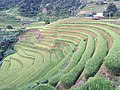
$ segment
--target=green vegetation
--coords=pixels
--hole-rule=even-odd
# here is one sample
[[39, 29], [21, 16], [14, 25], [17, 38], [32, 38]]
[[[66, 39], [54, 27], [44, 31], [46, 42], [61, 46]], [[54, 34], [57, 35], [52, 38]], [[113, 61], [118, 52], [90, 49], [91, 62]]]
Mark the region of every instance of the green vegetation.
[[71, 70], [70, 69], [69, 73], [65, 74], [61, 79], [61, 83], [65, 86], [64, 87], [68, 88], [72, 86], [73, 84], [74, 86], [74, 84], [82, 72], [85, 66], [86, 61], [90, 58], [91, 58], [92, 55], [94, 50], [94, 41], [92, 37], [89, 37], [88, 39], [88, 43], [86, 49], [81, 58], [77, 65]]
[[80, 87], [75, 89], [72, 90], [115, 90], [115, 89], [110, 81], [106, 80], [102, 77], [91, 77], [93, 78], [89, 78], [87, 82]]
[[54, 76], [49, 79], [49, 84], [54, 86], [60, 81], [61, 77], [67, 73], [79, 62], [82, 55], [84, 53], [85, 47], [86, 42], [85, 41], [81, 41], [77, 48], [77, 50], [73, 55], [70, 61], [71, 62], [67, 62], [70, 63], [64, 68], [66, 69], [64, 69], [60, 72]]
[[51, 70], [45, 75], [45, 79], [46, 77], [49, 78], [60, 72], [64, 66], [67, 61], [69, 60], [73, 53], [71, 50], [65, 57], [66, 58], [62, 58], [64, 59], [59, 63]]
[[106, 11], [104, 11], [104, 16], [106, 16], [110, 18], [111, 17], [112, 17], [116, 15], [117, 16], [119, 16], [119, 13], [117, 8], [115, 4], [114, 3], [110, 3], [109, 6], [108, 6]]
[[[119, 64], [120, 66], [119, 57], [119, 47], [120, 49], [119, 45], [120, 39], [119, 41], [120, 36], [115, 32], [111, 30], [109, 30], [105, 28], [102, 27], [102, 28], [98, 26], [93, 26], [97, 28], [98, 28], [107, 32], [111, 35], [114, 40], [113, 46], [106, 57], [105, 58], [105, 64], [106, 66], [109, 70], [110, 71], [115, 74], [119, 73]], [[106, 25], [113, 28], [119, 29], [120, 28], [116, 25], [110, 24], [108, 25], [104, 23], [99, 23], [105, 25]]]
[[93, 20], [90, 18], [85, 18], [73, 17], [78, 16], [84, 13], [90, 13], [96, 15], [98, 11], [102, 13], [104, 10], [104, 16], [109, 18], [113, 17], [118, 18], [120, 13], [119, 10], [120, 1], [109, 1], [104, 2], [102, 1], [95, 1], [71, 0], [0, 0], [0, 62], [0, 90], [62, 90], [119, 90], [120, 86], [120, 80], [119, 82], [120, 72], [120, 31], [119, 20], [106, 20]]
[[41, 85], [39, 86], [32, 90], [57, 90], [53, 87], [48, 85]]
[[73, 0], [69, 1], [63, 0], [55, 0], [57, 1], [51, 0], [28, 0], [30, 1], [26, 0], [21, 0], [23, 1], [15, 0], [0, 0], [0, 10], [7, 10], [13, 8], [18, 8], [19, 14], [26, 17], [33, 17], [39, 15], [43, 18], [46, 16], [53, 16], [58, 18], [61, 17], [66, 17], [73, 16], [73, 14], [79, 7], [80, 5], [81, 7], [81, 2], [78, 0]]
[[[26, 26], [22, 25], [22, 29], [18, 29], [19, 25], [14, 26], [13, 23], [9, 24], [6, 24], [4, 30], [1, 26], [0, 36], [1, 38], [0, 45], [1, 43], [0, 50], [0, 58], [4, 59], [1, 64], [0, 71], [0, 90], [6, 90], [10, 89], [15, 90], [54, 90], [58, 89], [58, 88], [62, 90], [66, 89], [75, 90], [113, 90], [118, 89], [119, 81], [116, 80], [119, 78], [120, 63], [120, 59], [119, 55], [120, 45], [119, 46], [120, 40], [120, 26], [113, 24], [108, 23], [115, 23], [115, 20], [101, 20], [96, 21], [91, 19], [79, 18], [67, 18], [69, 19], [64, 19], [45, 25], [45, 23], [38, 21], [34, 22], [30, 21], [29, 25]], [[5, 58], [3, 58], [2, 53], [4, 49], [7, 52], [4, 52]], [[11, 50], [15, 51], [13, 55]], [[15, 17], [13, 21], [17, 18]], [[4, 43], [6, 45], [1, 45]], [[24, 29], [27, 28], [27, 30]]]
[[17, 42], [18, 40], [19, 35], [23, 33], [25, 31], [21, 29], [22, 30], [16, 30], [14, 29], [10, 26], [7, 27], [12, 30], [10, 31], [4, 31], [6, 30], [0, 31], [0, 61], [1, 61], [6, 57], [11, 54], [15, 53], [15, 51], [13, 45], [13, 44]]
[[85, 77], [88, 78], [94, 76], [97, 72], [102, 64], [103, 60], [107, 53], [108, 49], [107, 48], [107, 44], [105, 40], [102, 36], [103, 35], [98, 34], [100, 33], [95, 33], [97, 34], [97, 46], [93, 56], [91, 56], [93, 57], [89, 59], [86, 64], [85, 68], [84, 72], [85, 70]]
[[50, 20], [48, 19], [46, 19], [45, 22], [45, 24], [50, 24]]
[[[111, 72], [115, 74], [120, 73], [120, 72], [119, 69], [120, 71], [119, 64], [120, 66], [119, 58], [120, 60], [119, 55], [119, 51], [120, 45], [119, 47], [120, 39], [119, 40], [120, 36], [116, 33], [112, 31], [109, 31], [110, 35], [114, 38], [114, 44], [107, 56], [105, 58], [105, 64], [107, 68], [111, 71], [113, 71]], [[104, 30], [106, 30], [105, 28]], [[114, 62], [114, 63], [113, 64], [113, 62]]]

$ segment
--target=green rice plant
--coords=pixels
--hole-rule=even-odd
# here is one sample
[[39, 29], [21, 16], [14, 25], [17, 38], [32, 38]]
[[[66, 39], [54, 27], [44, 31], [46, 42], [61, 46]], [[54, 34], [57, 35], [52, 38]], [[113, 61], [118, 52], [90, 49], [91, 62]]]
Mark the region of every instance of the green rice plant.
[[16, 52], [18, 55], [27, 59], [29, 58], [30, 59], [33, 61], [33, 65], [36, 59], [35, 57], [30, 57], [32, 56], [25, 55], [24, 50], [20, 48], [15, 48]]
[[[1, 71], [0, 78], [1, 76], [0, 81], [1, 84], [5, 85], [6, 84], [6, 80], [9, 80], [13, 78], [9, 78], [11, 77], [18, 72], [23, 68], [23, 66], [22, 62], [21, 62], [17, 60], [16, 59], [16, 58], [11, 59], [11, 57], [7, 57], [5, 60], [7, 60], [9, 58], [10, 59], [10, 63], [11, 63], [8, 70], [4, 69], [2, 69], [1, 68], [0, 73]], [[13, 56], [13, 55], [12, 54], [12, 56]], [[4, 61], [4, 62], [5, 62], [6, 61]], [[3, 65], [4, 65], [4, 64], [3, 63]], [[3, 66], [2, 65], [2, 67], [3, 67]], [[13, 69], [13, 70], [12, 71], [12, 69]], [[10, 77], [8, 77], [8, 76], [9, 76]], [[3, 83], [4, 83], [5, 84], [3, 84]]]
[[[27, 54], [36, 55], [34, 56], [38, 59], [37, 60], [35, 63], [37, 64], [34, 65], [30, 65], [32, 66], [28, 65], [30, 64], [29, 61], [23, 59], [24, 63], [23, 63], [25, 67], [21, 70], [20, 70], [15, 67], [19, 65], [15, 65], [15, 63], [12, 63], [12, 66], [10, 72], [11, 72], [10, 74], [7, 70], [6, 75], [4, 75], [4, 77], [2, 76], [3, 79], [5, 76], [8, 77], [9, 75], [9, 79], [7, 77], [6, 80], [3, 80], [5, 81], [1, 83], [4, 83], [0, 85], [2, 85], [0, 88], [2, 89], [4, 87], [8, 87], [6, 86], [10, 85], [10, 87], [15, 87], [16, 84], [18, 84], [17, 87], [20, 85], [21, 86], [22, 85], [26, 85], [26, 82], [27, 84], [29, 80], [30, 81], [35, 77], [39, 74], [37, 73], [41, 73], [42, 68], [44, 68], [44, 73], [46, 71], [44, 67], [47, 67], [49, 62], [47, 58], [49, 58], [47, 55], [44, 61], [43, 65], [41, 65], [41, 63], [40, 58], [41, 58], [39, 53], [37, 54], [34, 52], [30, 52], [32, 51], [26, 53], [29, 53]], [[27, 76], [27, 78], [25, 79], [23, 79], [21, 78], [24, 78], [23, 75]], [[12, 71], [16, 71], [16, 70], [19, 72], [15, 73]], [[30, 75], [31, 70], [33, 72], [34, 69], [34, 75], [32, 72]], [[50, 65], [48, 69], [50, 69], [52, 65]], [[19, 57], [15, 55], [14, 57], [20, 58]], [[14, 78], [19, 79], [18, 80], [16, 80], [14, 80], [16, 79]], [[40, 62], [39, 64], [36, 62]], [[19, 80], [22, 82], [18, 82]], [[22, 57], [21, 60], [19, 61], [22, 61]], [[20, 78], [22, 79], [21, 80], [20, 79], [17, 78]], [[57, 64], [55, 63], [54, 63], [55, 65]], [[30, 66], [29, 69], [28, 66]], [[37, 72], [35, 72], [36, 69]], [[18, 77], [16, 78], [16, 75]], [[28, 81], [27, 79], [29, 77]], [[12, 80], [13, 80], [15, 81], [11, 81]], [[13, 82], [16, 81], [15, 83]], [[38, 68], [38, 72], [37, 70]], [[23, 72], [25, 73], [22, 73]], [[7, 75], [8, 73], [8, 76]], [[11, 75], [12, 74], [14, 75]]]
[[104, 28], [105, 27], [93, 26], [100, 29], [101, 30], [103, 30], [109, 33], [113, 39], [114, 41], [113, 40], [113, 45], [111, 49], [109, 51], [106, 57], [105, 58], [105, 65], [108, 69], [110, 71], [115, 74], [120, 73], [120, 44], [119, 46], [120, 42], [120, 36], [118, 34], [111, 30]]
[[[18, 43], [18, 46], [25, 48], [24, 50], [18, 48], [16, 49], [18, 53], [16, 53], [12, 55], [13, 59], [17, 59], [16, 60], [9, 60], [10, 57], [5, 59], [4, 63], [0, 70], [0, 89], [5, 89], [3, 90], [11, 89], [13, 90], [17, 88], [17, 89], [24, 90], [21, 88], [26, 88], [30, 85], [33, 85], [33, 83], [47, 79], [49, 80], [49, 84], [53, 86], [57, 86], [56, 85], [60, 80], [61, 82], [65, 88], [69, 88], [73, 85], [74, 85], [77, 79], [78, 79], [82, 72], [85, 73], [86, 78], [88, 78], [95, 75], [105, 58], [105, 64], [108, 69], [113, 72], [116, 73], [120, 72], [120, 50], [120, 45], [119, 47], [120, 40], [120, 36], [116, 33], [115, 32], [103, 27], [99, 26], [94, 26], [100, 24], [102, 25], [111, 27], [115, 29], [119, 29], [120, 27], [116, 25], [108, 24], [108, 25], [102, 22], [92, 22], [88, 20], [89, 21], [82, 21], [75, 19], [75, 21], [65, 19], [64, 21], [56, 24], [48, 25], [46, 31], [50, 29], [51, 31], [44, 34], [49, 34], [48, 35], [48, 37], [47, 36], [47, 35], [43, 38], [46, 38], [52, 37], [55, 35], [63, 37], [63, 38], [56, 38], [54, 39], [62, 41], [66, 43], [67, 43], [70, 49], [69, 50], [64, 47], [64, 46], [60, 48], [55, 48], [56, 50], [55, 51], [59, 57], [62, 57], [58, 60], [55, 53], [52, 56], [52, 58], [53, 62], [50, 62], [50, 48], [47, 48], [43, 45], [37, 46], [37, 40], [35, 40], [35, 37], [30, 37], [36, 35], [33, 33], [27, 33], [26, 38], [27, 39]], [[75, 90], [114, 90], [111, 83], [104, 79], [103, 78], [95, 77], [96, 78], [91, 78], [84, 84], [79, 88]], [[86, 44], [87, 43], [80, 38], [80, 37], [71, 34], [64, 35], [66, 34], [60, 34], [59, 31], [62, 32], [67, 31], [65, 32], [77, 33], [81, 34], [83, 32], [74, 32], [74, 30], [85, 30], [89, 32], [91, 32], [97, 35], [97, 46], [95, 50], [95, 53], [93, 55], [94, 49], [94, 42], [92, 37], [87, 34], [86, 37], [89, 36], [88, 39], [88, 43]], [[113, 46], [108, 53], [107, 57], [106, 55], [108, 50], [107, 45], [107, 43], [101, 34], [96, 31], [97, 30], [88, 29], [88, 27], [79, 27], [83, 24], [100, 30], [103, 30], [109, 34], [113, 39]], [[39, 85], [41, 86], [35, 88], [35, 90], [55, 90], [55, 89], [48, 85]], [[65, 30], [59, 29], [59, 27], [63, 27], [65, 26], [69, 26], [73, 28], [68, 28]], [[32, 62], [31, 58], [36, 58], [35, 62], [33, 65]], [[74, 51], [76, 46], [78, 46], [78, 50], [76, 52], [72, 52]], [[19, 61], [24, 64], [22, 68], [21, 67]], [[49, 42], [44, 42], [45, 45], [49, 44]], [[50, 32], [53, 30], [56, 30], [56, 32]], [[81, 40], [80, 44], [79, 44], [78, 40]], [[51, 42], [50, 45], [54, 45]], [[70, 37], [72, 39], [67, 39]], [[74, 39], [77, 40], [77, 41], [74, 41]], [[5, 68], [9, 68], [8, 70]], [[27, 48], [28, 50], [25, 49]], [[40, 55], [42, 54], [43, 56]], [[82, 71], [85, 70], [84, 72]]]
[[86, 63], [88, 59], [90, 59], [93, 54], [94, 50], [94, 39], [90, 36], [89, 36], [86, 49], [81, 58], [77, 65], [71, 70], [68, 72], [70, 73], [68, 73], [63, 76], [62, 75], [61, 81], [62, 85], [66, 88], [70, 88], [73, 84], [74, 86], [74, 84], [79, 77], [83, 70], [84, 70], [85, 64]]
[[120, 53], [119, 49], [120, 51], [120, 44], [119, 46], [120, 40], [120, 36], [115, 32], [111, 30], [109, 30], [106, 26], [106, 28], [104, 27], [100, 27], [98, 24], [111, 27], [111, 28], [119, 30], [117, 29], [120, 29], [120, 26], [112, 24], [108, 24], [101, 22], [80, 22], [82, 23], [78, 23], [77, 25], [81, 24], [85, 24], [83, 25], [87, 24], [87, 26], [96, 28], [100, 30], [102, 30], [108, 33], [113, 39], [113, 45], [111, 49], [109, 51], [106, 57], [105, 58], [105, 65], [108, 69], [109, 71], [115, 74], [120, 73], [120, 66], [119, 68], [120, 64], [120, 55], [119, 55]]
[[85, 26], [80, 28], [80, 29], [77, 27], [78, 26], [82, 25], [80, 24], [82, 23], [78, 24], [64, 24], [64, 26], [70, 26], [71, 25], [72, 26], [77, 25], [77, 26], [73, 28], [74, 29], [68, 29], [70, 30], [83, 30], [91, 32], [97, 35], [97, 47], [94, 54], [92, 58], [88, 60], [85, 66], [85, 70], [84, 71], [86, 78], [88, 78], [95, 75], [99, 69], [102, 64], [104, 60], [104, 58], [106, 55], [108, 51], [107, 44], [106, 40], [104, 38], [101, 34], [96, 31], [91, 29], [85, 28]]
[[[42, 68], [40, 69], [39, 67], [38, 70], [36, 69], [36, 71], [35, 71], [29, 75], [30, 76], [25, 79], [23, 81], [21, 81], [19, 85], [17, 85], [17, 87], [20, 87], [26, 84], [27, 83], [31, 82], [31, 83], [37, 80], [38, 82], [39, 78], [42, 79], [43, 77], [50, 70], [58, 63], [58, 61], [55, 62], [52, 62], [50, 63], [48, 62], [48, 63], [45, 63], [41, 66]], [[37, 78], [38, 76], [39, 78]], [[36, 67], [37, 68], [37, 67]], [[49, 68], [48, 67], [49, 67]]]
[[61, 38], [57, 38], [57, 40], [62, 41], [73, 43], [74, 45], [78, 45], [78, 43], [72, 40], [65, 39]]
[[[49, 65], [47, 65], [47, 62], [49, 63], [48, 60], [47, 60], [47, 62], [43, 62], [43, 65], [41, 67], [43, 67], [43, 68], [46, 67], [43, 71], [42, 70], [39, 70], [39, 72], [37, 72], [34, 74], [34, 78], [33, 75], [31, 75], [31, 78], [29, 78], [29, 80], [26, 80], [28, 82], [29, 81], [32, 83], [32, 82], [35, 82], [36, 83], [36, 82], [39, 82], [39, 80], [41, 80], [43, 76], [44, 77], [49, 70], [51, 70], [57, 63], [56, 63], [56, 58], [54, 58], [54, 60], [55, 62], [51, 63]], [[24, 83], [21, 83], [21, 85], [18, 86], [24, 85], [25, 82]], [[34, 51], [27, 50], [31, 52], [35, 52], [35, 50]], [[46, 60], [48, 57], [44, 57]], [[46, 67], [46, 65], [48, 66]], [[49, 67], [48, 69], [47, 67]], [[38, 50], [39, 51], [39, 50]], [[56, 51], [57, 52], [57, 51]], [[28, 52], [27, 53], [28, 53]], [[38, 58], [39, 59], [39, 58]], [[58, 60], [59, 61], [59, 60]], [[52, 68], [51, 68], [52, 67]]]
[[[43, 67], [42, 71], [41, 69], [40, 72], [37, 73], [40, 73], [36, 75], [36, 73], [34, 77], [31, 78], [33, 79], [30, 79], [26, 80], [30, 82], [27, 82], [27, 85], [26, 82], [22, 83], [21, 86], [20, 84], [18, 88], [20, 88], [20, 90], [26, 90], [27, 87], [28, 88], [30, 86], [32, 86], [37, 83], [41, 81], [45, 80], [44, 77], [47, 73], [48, 72], [53, 68], [54, 68], [56, 64], [59, 64], [57, 63], [51, 63], [47, 64], [44, 66]], [[49, 68], [48, 69], [48, 67], [49, 67]], [[24, 88], [25, 88], [25, 89], [24, 89]]]
[[60, 72], [63, 68], [66, 62], [69, 60], [73, 53], [73, 51], [70, 51], [58, 64], [51, 70], [45, 75], [45, 79], [47, 79], [51, 77]]
[[55, 88], [49, 85], [40, 85], [38, 86], [32, 90], [57, 90]]
[[120, 86], [119, 85], [118, 90], [120, 90]]
[[88, 81], [83, 84], [79, 87], [74, 89], [70, 89], [73, 90], [115, 90], [115, 89], [112, 82], [103, 78], [104, 77], [92, 77], [88, 79]]
[[106, 41], [101, 34], [93, 30], [89, 29], [82, 28], [80, 29], [88, 30], [94, 32], [97, 36], [97, 46], [95, 51], [93, 55], [86, 63], [84, 71], [85, 77], [88, 78], [95, 75], [99, 69], [103, 62], [104, 58], [106, 55], [108, 50], [107, 46], [107, 42]]
[[82, 58], [82, 54], [83, 54], [86, 47], [86, 42], [85, 41], [81, 41], [78, 47], [78, 49], [73, 55], [70, 61], [66, 67], [64, 68], [66, 69], [64, 69], [59, 73], [49, 79], [49, 84], [53, 86], [54, 86], [60, 81], [61, 77], [67, 73], [73, 68], [75, 67], [80, 60], [81, 56]]
[[61, 45], [61, 50], [62, 48], [65, 54], [66, 55], [70, 50], [71, 52], [71, 50], [68, 44], [64, 43], [67, 45], [65, 46]]
[[[58, 36], [62, 36], [64, 39], [64, 37], [68, 37], [69, 39], [69, 37], [75, 39], [79, 41], [83, 39], [82, 38], [78, 36], [69, 35], [63, 34], [58, 34]], [[73, 46], [73, 48], [74, 48], [74, 47]], [[73, 49], [72, 48], [72, 50], [73, 50]]]
[[66, 56], [64, 55], [62, 50], [58, 49], [57, 51], [60, 58], [62, 59]]
[[62, 34], [57, 35], [60, 36], [64, 36], [68, 37], [75, 38], [79, 40], [80, 40], [82, 39], [78, 36], [67, 35], [65, 34], [66, 35]]
[[70, 50], [75, 50], [73, 49], [77, 46], [69, 42], [67, 42], [68, 46], [69, 46]]

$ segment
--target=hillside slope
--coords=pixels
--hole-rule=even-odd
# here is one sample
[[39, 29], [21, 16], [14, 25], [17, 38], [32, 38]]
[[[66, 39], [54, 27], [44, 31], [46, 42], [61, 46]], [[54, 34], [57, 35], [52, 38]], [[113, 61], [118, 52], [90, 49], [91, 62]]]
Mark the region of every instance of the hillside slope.
[[[108, 1], [107, 4], [105, 4], [99, 5], [94, 2], [92, 3], [87, 4], [78, 14], [78, 15], [86, 13], [86, 14], [94, 12], [99, 13], [100, 13], [104, 12], [107, 8], [107, 7], [111, 2]], [[115, 3], [118, 9], [120, 8], [120, 1], [114, 1], [111, 3]]]

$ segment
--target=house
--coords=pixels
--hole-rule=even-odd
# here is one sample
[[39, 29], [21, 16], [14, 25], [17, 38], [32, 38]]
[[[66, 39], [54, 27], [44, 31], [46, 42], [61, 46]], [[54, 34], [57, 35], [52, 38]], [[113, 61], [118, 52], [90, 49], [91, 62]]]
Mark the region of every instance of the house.
[[107, 4], [107, 1], [105, 0], [98, 0], [98, 4], [100, 5], [105, 4]]
[[104, 18], [103, 13], [97, 13], [97, 14], [92, 16], [97, 17], [102, 17], [103, 19], [103, 16]]
[[37, 22], [40, 21], [36, 18], [30, 18], [32, 19], [26, 18], [21, 18], [21, 21], [22, 25], [27, 26], [31, 23], [33, 22]]
[[95, 16], [94, 14], [92, 19], [97, 20], [99, 20], [103, 18], [103, 16], [104, 18], [103, 13], [97, 13]]

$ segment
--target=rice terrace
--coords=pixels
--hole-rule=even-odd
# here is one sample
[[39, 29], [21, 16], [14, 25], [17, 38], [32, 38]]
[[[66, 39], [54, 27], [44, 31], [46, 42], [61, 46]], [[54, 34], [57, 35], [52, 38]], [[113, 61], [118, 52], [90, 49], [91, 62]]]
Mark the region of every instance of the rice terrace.
[[[6, 6], [7, 9], [2, 9], [0, 5], [0, 9], [0, 52], [0, 90], [120, 90], [120, 21], [119, 16], [109, 15], [105, 17], [89, 17], [78, 15], [73, 13], [68, 17], [64, 17], [69, 15], [65, 13], [65, 16], [63, 16], [64, 12], [58, 16], [54, 16], [52, 10], [50, 15], [45, 14], [47, 13], [47, 8], [43, 10], [43, 14], [36, 14], [37, 11], [34, 11], [35, 16], [33, 15], [33, 11], [28, 11], [22, 12], [24, 4], [23, 6], [19, 6], [21, 11], [17, 10], [17, 6], [14, 6], [13, 8]], [[91, 5], [95, 1], [87, 3], [83, 3], [84, 6], [81, 10], [84, 10], [84, 7]], [[34, 10], [38, 10], [36, 8], [37, 6], [33, 0], [31, 5], [35, 5]], [[23, 2], [18, 0], [19, 4], [16, 1], [16, 5], [22, 5]], [[37, 21], [38, 16], [40, 20]], [[28, 0], [25, 0], [27, 1], [23, 3], [25, 4]], [[50, 4], [46, 6], [52, 5]], [[35, 0], [39, 4], [39, 3]]]
[[[108, 21], [97, 21], [89, 20], [84, 19], [76, 18], [71, 18], [69, 19], [61, 20], [51, 24], [47, 26], [43, 29], [30, 29], [24, 34], [19, 37], [19, 41], [14, 45], [15, 47], [16, 53], [12, 54], [5, 58], [1, 67], [0, 72], [1, 72], [0, 77], [0, 83], [1, 81], [0, 88], [3, 89], [8, 87], [15, 88], [21, 88], [21, 90], [25, 88], [30, 85], [34, 84], [41, 81], [48, 80], [48, 84], [55, 86], [58, 84], [62, 84], [65, 88], [75, 87], [83, 82], [90, 77], [93, 77], [93, 79], [97, 79], [97, 77], [101, 74], [107, 79], [113, 78], [118, 80], [120, 78], [118, 77], [114, 77], [119, 75], [119, 62], [120, 64], [119, 57], [119, 42], [120, 38], [119, 33], [120, 35], [119, 28], [120, 28], [118, 25], [106, 23]], [[116, 82], [120, 84], [120, 81]]]

